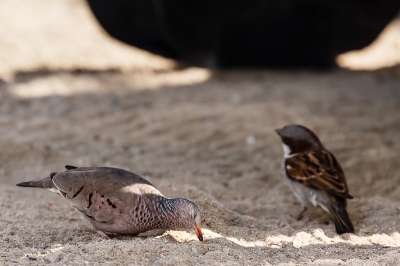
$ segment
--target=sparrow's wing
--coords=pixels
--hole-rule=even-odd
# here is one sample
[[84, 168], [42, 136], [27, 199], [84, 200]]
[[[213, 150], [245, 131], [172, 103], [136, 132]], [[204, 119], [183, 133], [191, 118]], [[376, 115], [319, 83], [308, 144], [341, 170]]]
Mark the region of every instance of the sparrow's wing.
[[137, 175], [121, 169], [104, 167], [91, 168], [87, 167], [82, 167], [58, 173], [52, 179], [54, 185], [68, 202], [88, 217], [96, 220], [100, 222], [112, 223], [114, 219], [122, 213], [129, 210], [142, 196], [151, 195], [162, 195], [151, 183]]
[[290, 158], [287, 158], [285, 164], [285, 170], [289, 178], [302, 184], [307, 187], [323, 191], [333, 196], [338, 196], [344, 198], [353, 198], [348, 192], [348, 188], [345, 175], [340, 165], [337, 161], [333, 154], [325, 150], [320, 151], [306, 152]]

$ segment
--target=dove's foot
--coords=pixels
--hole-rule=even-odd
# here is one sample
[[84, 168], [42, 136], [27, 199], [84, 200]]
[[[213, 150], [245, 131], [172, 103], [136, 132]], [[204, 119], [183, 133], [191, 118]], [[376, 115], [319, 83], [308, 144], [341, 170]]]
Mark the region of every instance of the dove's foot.
[[101, 230], [96, 230], [97, 233], [104, 238], [108, 240], [112, 239], [103, 231]]

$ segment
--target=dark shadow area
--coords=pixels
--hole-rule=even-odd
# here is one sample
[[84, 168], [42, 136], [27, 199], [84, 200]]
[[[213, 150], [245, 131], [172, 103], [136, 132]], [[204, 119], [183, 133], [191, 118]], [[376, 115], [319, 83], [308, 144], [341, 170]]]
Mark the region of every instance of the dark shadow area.
[[303, 67], [326, 68], [334, 66], [335, 56], [346, 51], [360, 49], [370, 44], [394, 17], [400, 8], [400, 2], [392, 0], [379, 1], [375, 0], [366, 1], [360, 0], [347, 1], [339, 0], [322, 1], [314, 0], [295, 0], [279, 1], [275, 0], [231, 1], [194, 1], [176, 0], [172, 1], [158, 0], [123, 0], [119, 1], [95, 0], [88, 0], [91, 9], [98, 21], [111, 36], [126, 43], [157, 54], [179, 60], [191, 65], [215, 68], [242, 67], [273, 67], [284, 68]]

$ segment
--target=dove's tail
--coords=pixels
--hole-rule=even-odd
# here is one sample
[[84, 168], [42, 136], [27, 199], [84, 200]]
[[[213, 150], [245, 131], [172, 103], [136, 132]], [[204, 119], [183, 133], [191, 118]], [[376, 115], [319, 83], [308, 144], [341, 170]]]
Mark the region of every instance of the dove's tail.
[[337, 197], [336, 198], [331, 200], [330, 205], [330, 213], [335, 224], [335, 227], [338, 234], [349, 233], [354, 233], [354, 228], [352, 223], [346, 210], [346, 198]]
[[52, 192], [59, 193], [58, 189], [57, 189], [52, 180], [52, 177], [57, 173], [52, 173], [49, 177], [36, 181], [31, 181], [23, 182], [16, 184], [17, 186], [24, 187], [28, 187], [43, 188], [48, 190]]

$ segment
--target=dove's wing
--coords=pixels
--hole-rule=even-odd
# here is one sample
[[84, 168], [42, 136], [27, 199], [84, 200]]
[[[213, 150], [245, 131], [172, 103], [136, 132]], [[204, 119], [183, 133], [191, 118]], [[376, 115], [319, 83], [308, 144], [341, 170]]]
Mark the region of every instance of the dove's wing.
[[103, 167], [89, 168], [91, 167], [82, 167], [58, 173], [53, 178], [53, 183], [68, 202], [88, 217], [94, 219], [99, 222], [113, 223], [114, 219], [127, 209], [127, 205], [134, 206], [140, 199], [144, 195], [162, 195], [151, 183], [141, 177], [130, 172], [122, 169]]

